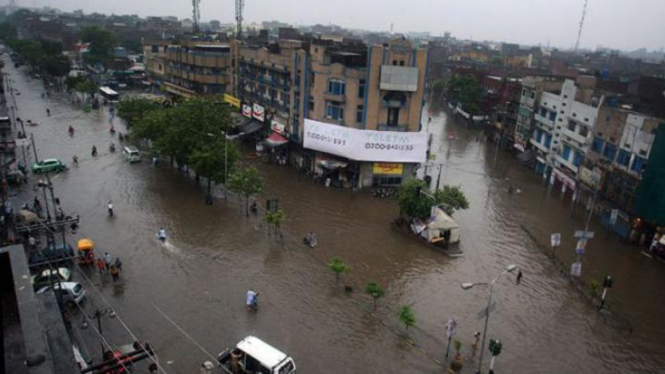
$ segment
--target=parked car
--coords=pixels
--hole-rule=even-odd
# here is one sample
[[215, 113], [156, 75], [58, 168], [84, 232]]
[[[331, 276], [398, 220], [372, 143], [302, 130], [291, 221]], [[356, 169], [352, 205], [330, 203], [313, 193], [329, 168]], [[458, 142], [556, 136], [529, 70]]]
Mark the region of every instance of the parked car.
[[62, 282], [51, 286], [47, 286], [40, 289], [35, 293], [42, 294], [51, 291], [58, 292], [62, 297], [64, 302], [73, 302], [79, 304], [84, 298], [86, 294], [86, 290], [80, 283], [76, 282]]
[[36, 251], [30, 254], [29, 259], [29, 265], [34, 265], [40, 263], [44, 263], [48, 261], [52, 262], [67, 261], [73, 259], [74, 251], [72, 247], [68, 244], [64, 247], [61, 243], [60, 245], [47, 247], [39, 251]]
[[58, 172], [66, 170], [67, 166], [58, 159], [45, 159], [34, 164], [32, 168], [33, 172], [35, 173], [54, 172]]
[[31, 277], [31, 283], [35, 289], [37, 289], [57, 283], [58, 281], [63, 282], [67, 282], [72, 278], [72, 273], [69, 269], [64, 267], [61, 267], [57, 269], [46, 269], [42, 271], [38, 274]]

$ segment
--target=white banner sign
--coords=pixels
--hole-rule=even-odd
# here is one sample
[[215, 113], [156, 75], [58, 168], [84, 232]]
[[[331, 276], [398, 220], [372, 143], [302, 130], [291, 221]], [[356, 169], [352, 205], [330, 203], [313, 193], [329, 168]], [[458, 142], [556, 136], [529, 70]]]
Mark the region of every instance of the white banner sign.
[[425, 162], [428, 145], [428, 135], [424, 133], [362, 130], [305, 119], [304, 128], [304, 148], [311, 149], [324, 152], [359, 161], [392, 162], [421, 163]]
[[555, 233], [551, 234], [551, 246], [554, 247], [559, 246], [561, 243], [561, 234], [559, 233]]
[[252, 116], [256, 119], [262, 122], [266, 121], [265, 120], [265, 111], [264, 107], [260, 105], [255, 103], [254, 105], [253, 103], [253, 111]]
[[252, 118], [252, 108], [250, 105], [244, 104], [242, 106], [242, 113], [245, 117]]

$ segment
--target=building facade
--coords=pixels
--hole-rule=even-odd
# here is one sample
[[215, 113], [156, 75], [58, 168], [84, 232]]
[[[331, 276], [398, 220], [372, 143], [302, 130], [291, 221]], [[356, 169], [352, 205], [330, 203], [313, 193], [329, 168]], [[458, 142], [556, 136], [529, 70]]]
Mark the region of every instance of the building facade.
[[231, 64], [232, 59], [231, 46], [225, 43], [191, 40], [176, 40], [172, 41], [160, 40], [147, 40], [143, 42], [148, 78], [159, 90], [175, 96], [190, 97], [199, 94], [222, 94], [230, 91], [233, 72]]

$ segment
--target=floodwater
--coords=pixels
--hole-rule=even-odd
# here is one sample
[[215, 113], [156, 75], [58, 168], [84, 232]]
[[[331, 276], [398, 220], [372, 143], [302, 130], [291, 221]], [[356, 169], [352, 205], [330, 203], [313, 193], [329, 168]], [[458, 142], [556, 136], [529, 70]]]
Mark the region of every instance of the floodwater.
[[[125, 266], [119, 284], [89, 271], [88, 296], [84, 309], [88, 314], [111, 305], [134, 335], [153, 344], [166, 373], [197, 373], [202, 362], [221, 351], [250, 334], [259, 337], [295, 358], [300, 373], [368, 373], [441, 372], [446, 349], [445, 322], [456, 317], [465, 363], [463, 372], [472, 373], [477, 362], [470, 349], [474, 331], [482, 331], [483, 321], [477, 316], [487, 302], [488, 287], [478, 286], [464, 292], [460, 282], [489, 282], [509, 264], [517, 264], [525, 275], [519, 286], [509, 274], [494, 285], [495, 308], [491, 315], [488, 337], [502, 340], [504, 350], [496, 360], [495, 370], [508, 373], [658, 373], [665, 365], [660, 349], [665, 335], [665, 265], [624, 244], [598, 225], [591, 224], [597, 236], [590, 241], [584, 259], [583, 278], [588, 281], [611, 274], [616, 281], [609, 294], [609, 313], [598, 313], [538, 247], [547, 247], [551, 232], [562, 232], [564, 241], [557, 254], [568, 265], [574, 257], [574, 230], [583, 228], [585, 215], [581, 207], [572, 215], [569, 197], [562, 197], [558, 189], [548, 189], [541, 178], [518, 164], [511, 155], [500, 151], [494, 167], [495, 145], [477, 140], [480, 131], [449, 119], [445, 113], [435, 113], [427, 130], [433, 133], [434, 163], [442, 165], [441, 184], [461, 185], [470, 200], [470, 209], [454, 214], [461, 227], [461, 247], [465, 257], [451, 259], [390, 228], [389, 222], [398, 214], [396, 201], [317, 185], [288, 167], [256, 163], [268, 184], [263, 197], [277, 197], [287, 216], [281, 240], [267, 229], [260, 216], [245, 217], [243, 202], [232, 197], [225, 202], [220, 191], [213, 207], [204, 205], [204, 188], [177, 170], [124, 162], [120, 152], [108, 153], [110, 140], [108, 114], [99, 110], [84, 114], [63, 97], [42, 98], [43, 84], [8, 65], [5, 69], [21, 94], [16, 97], [19, 117], [41, 123], [32, 129], [40, 158], [58, 157], [69, 164], [73, 154], [80, 156], [80, 165], [54, 177], [55, 190], [68, 214], [80, 214], [82, 224], [73, 239], [90, 236], [97, 244], [97, 252], [121, 257]], [[134, 339], [117, 319], [103, 317], [104, 334], [112, 345], [128, 344]], [[343, 281], [355, 289], [347, 295], [326, 266], [332, 257], [339, 257], [352, 268]], [[375, 312], [363, 288], [368, 281], [376, 281], [387, 289]], [[411, 305], [417, 324], [409, 330], [410, 344], [397, 315], [401, 305]], [[251, 288], [260, 292], [260, 311], [249, 314], [244, 307], [244, 293]], [[309, 229], [318, 233], [318, 248], [308, 250], [300, 241]], [[92, 343], [82, 351], [97, 358], [99, 346], [90, 329], [83, 331]], [[161, 226], [168, 231], [168, 241], [162, 245], [154, 236]], [[117, 216], [108, 218], [105, 206], [111, 199]], [[521, 194], [508, 194], [508, 183], [522, 190]], [[89, 151], [94, 143], [101, 153], [94, 159]], [[74, 137], [66, 135], [69, 124], [77, 130]], [[33, 192], [26, 188], [20, 198], [32, 198]], [[429, 168], [436, 182], [439, 166]]]

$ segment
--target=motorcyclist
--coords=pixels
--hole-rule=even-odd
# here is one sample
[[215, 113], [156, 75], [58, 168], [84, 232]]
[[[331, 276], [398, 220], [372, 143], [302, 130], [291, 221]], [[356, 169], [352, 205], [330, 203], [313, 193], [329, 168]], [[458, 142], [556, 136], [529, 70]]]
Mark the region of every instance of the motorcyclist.
[[111, 201], [109, 201], [108, 204], [108, 212], [110, 217], [112, 217], [114, 215], [113, 206]]
[[68, 131], [71, 137], [72, 134], [73, 136], [75, 131], [74, 129], [70, 124]]
[[92, 150], [92, 155], [93, 157], [97, 156], [97, 149], [95, 145], [93, 145]]
[[162, 227], [161, 227], [158, 232], [157, 235], [158, 239], [162, 241], [162, 242], [166, 241], [166, 232], [164, 228]]
[[116, 148], [114, 143], [112, 142], [111, 141], [109, 148], [110, 152], [115, 152]]
[[72, 158], [73, 164], [77, 166], [78, 166], [79, 162], [78, 156], [76, 155], [75, 154]]

